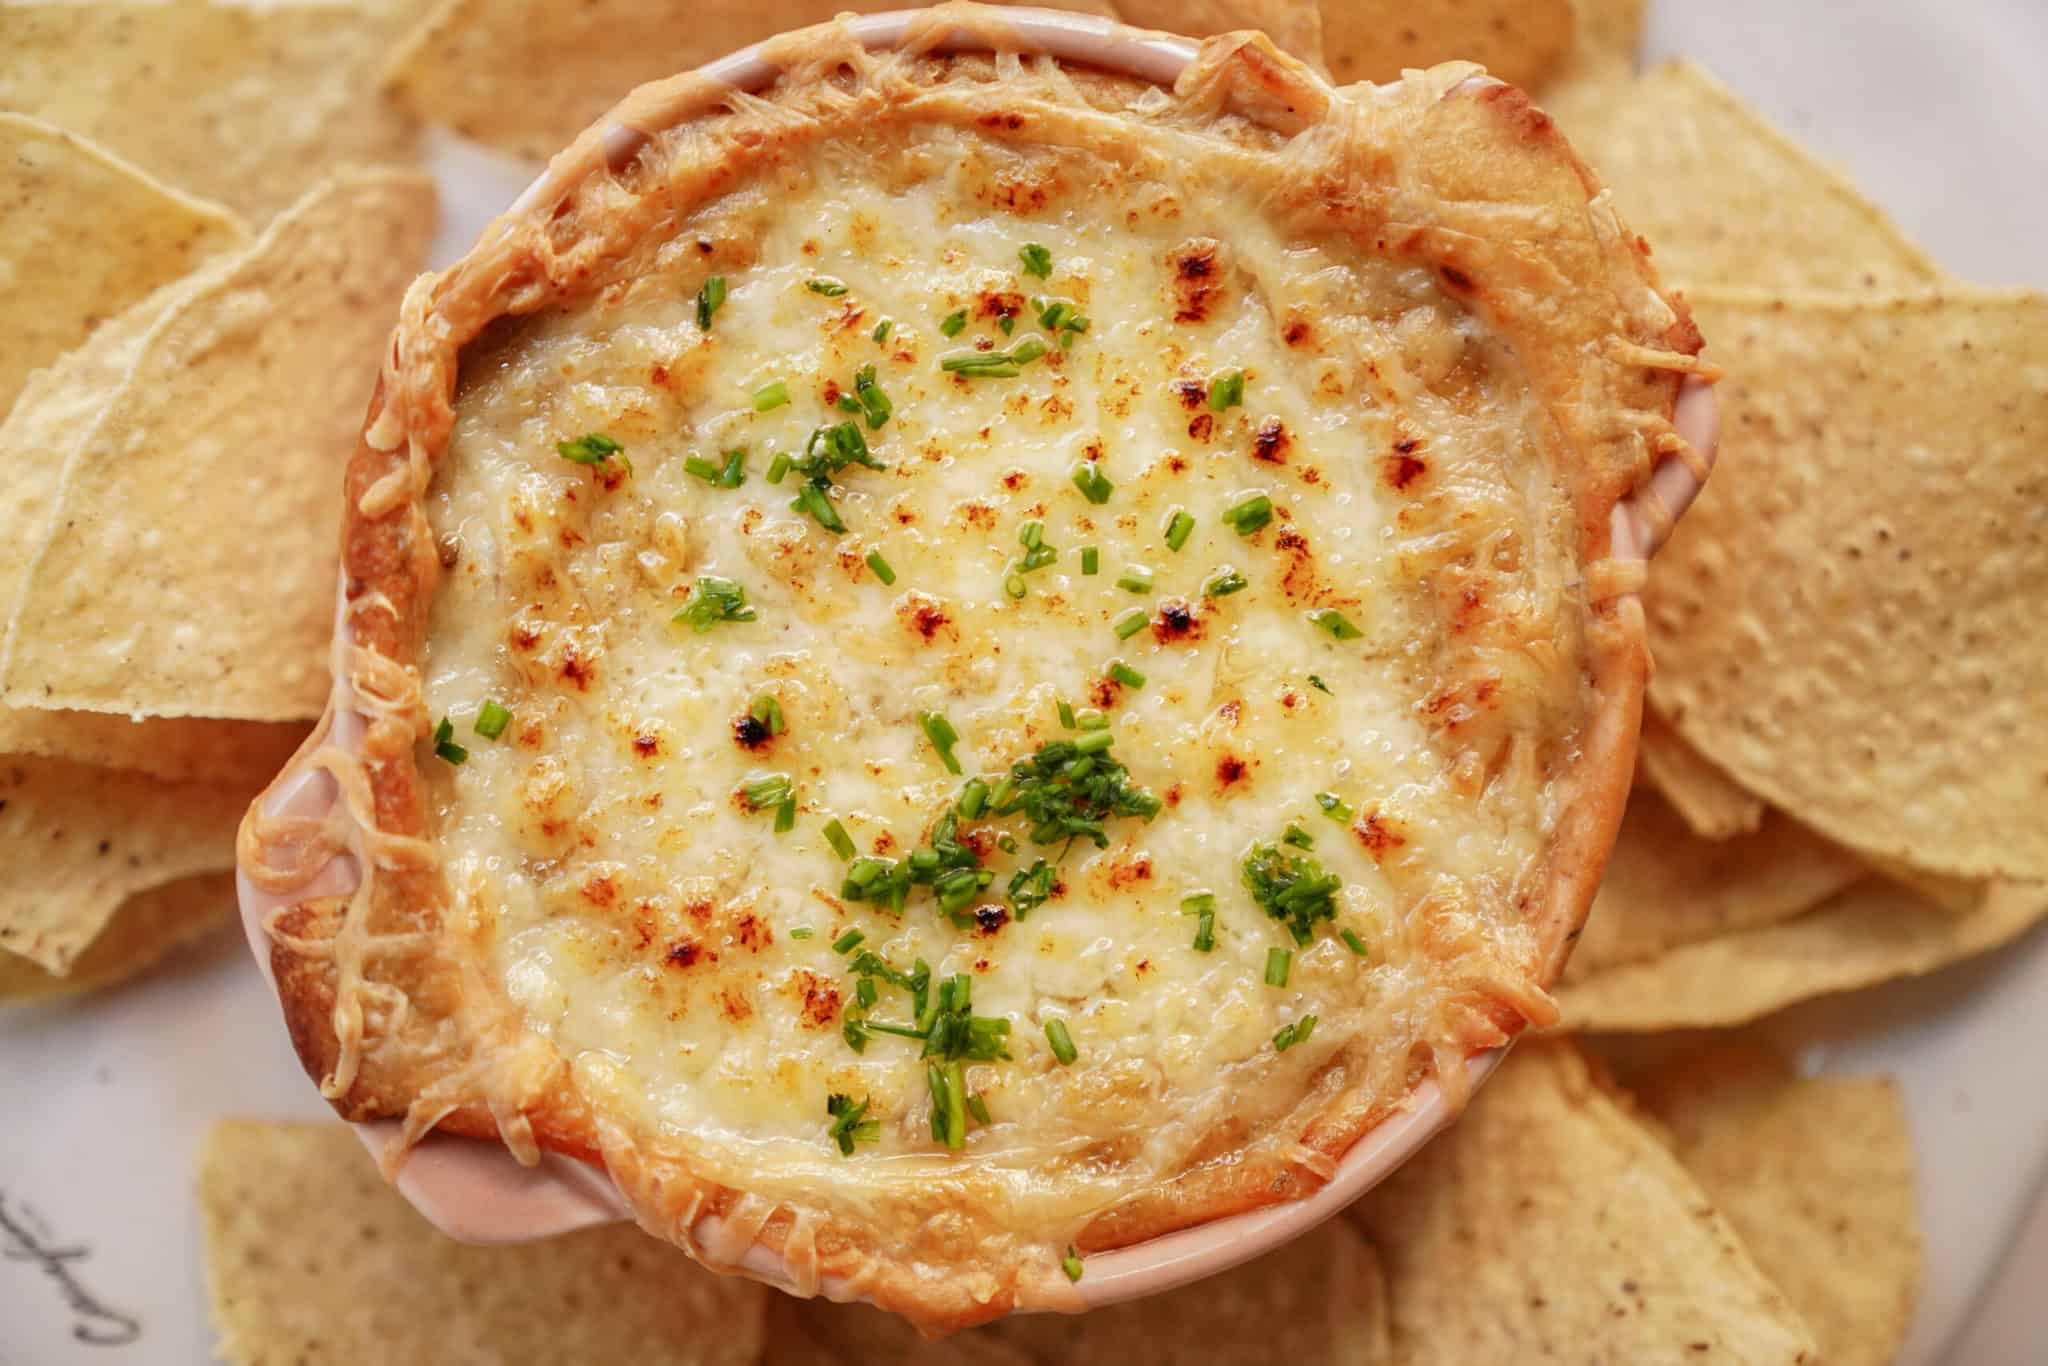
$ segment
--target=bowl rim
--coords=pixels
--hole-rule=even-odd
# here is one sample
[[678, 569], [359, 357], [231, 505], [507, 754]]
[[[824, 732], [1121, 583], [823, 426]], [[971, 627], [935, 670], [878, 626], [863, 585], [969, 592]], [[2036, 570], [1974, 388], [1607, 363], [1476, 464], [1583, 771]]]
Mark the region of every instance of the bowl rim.
[[[1390, 1176], [1456, 1118], [1435, 1077], [1425, 1078], [1339, 1158], [1328, 1180], [1307, 1196], [1210, 1220], [1129, 1245], [1088, 1255], [1086, 1278], [1073, 1286], [1073, 1302], [1020, 1309], [1080, 1312], [1174, 1289], [1241, 1264], [1311, 1231]], [[413, 1148], [394, 1179], [401, 1192], [442, 1231], [463, 1242], [526, 1242], [632, 1217], [603, 1169], [553, 1154], [524, 1169], [497, 1143], [435, 1133]], [[1197, 41], [1095, 15], [1005, 4], [998, 15], [1026, 50], [1171, 88], [1199, 51]], [[1699, 491], [1713, 460], [1718, 423], [1711, 385], [1692, 374], [1682, 386], [1674, 422], [1697, 454], [1696, 463], [1672, 455], [1660, 460], [1642, 486], [1615, 504], [1612, 520], [1611, 558], [1647, 562]], [[264, 921], [270, 912], [329, 878], [341, 892], [354, 882], [351, 856], [340, 854], [293, 894], [263, 891], [238, 867], [237, 889], [245, 932], [266, 981], [274, 988]], [[696, 68], [698, 74], [749, 92], [769, 83], [782, 69], [763, 54], [772, 37]], [[839, 18], [870, 51], [898, 47], [927, 10], [899, 10]], [[266, 814], [319, 808], [334, 801], [331, 777], [312, 771], [263, 795]], [[559, 156], [508, 207], [512, 215], [582, 179], [593, 167], [583, 158]], [[600, 134], [603, 160], [615, 172], [631, 162], [654, 134], [610, 120]], [[336, 664], [334, 743], [360, 744], [363, 724], [344, 670]], [[797, 1283], [772, 1248], [753, 1242], [735, 1268], [791, 1291]], [[351, 1124], [371, 1152], [388, 1156], [399, 1128], [394, 1120]], [[1513, 1041], [1467, 1057], [1468, 1087], [1477, 1088], [1496, 1070]], [[946, 52], [989, 51], [982, 34], [959, 25], [937, 47]], [[827, 1276], [816, 1293], [833, 1300], [859, 1299], [851, 1288]], [[345, 595], [337, 592], [336, 647], [349, 641]], [[717, 1244], [719, 1217], [698, 1220], [701, 1239]], [[1468, 81], [1500, 83], [1477, 71]]]

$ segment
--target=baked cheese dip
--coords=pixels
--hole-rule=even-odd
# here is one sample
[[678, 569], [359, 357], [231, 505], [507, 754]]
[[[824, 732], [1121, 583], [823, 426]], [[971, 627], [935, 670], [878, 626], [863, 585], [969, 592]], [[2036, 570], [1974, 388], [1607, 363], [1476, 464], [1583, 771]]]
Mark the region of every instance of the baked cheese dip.
[[[457, 268], [414, 288], [352, 476], [340, 706], [367, 718], [357, 746], [331, 728], [301, 759], [334, 773], [353, 821], [295, 846], [352, 850], [368, 875], [346, 903], [309, 902], [272, 930], [300, 1049], [345, 1114], [385, 1114], [602, 1161], [647, 1225], [723, 1266], [765, 1243], [796, 1289], [868, 1297], [941, 1328], [1068, 1296], [1091, 1251], [1315, 1190], [1351, 1142], [1429, 1077], [1460, 1095], [1467, 1057], [1555, 1015], [1545, 991], [1585, 910], [1625, 790], [1644, 659], [1627, 566], [1606, 558], [1609, 512], [1672, 447], [1671, 398], [1699, 343], [1590, 178], [1522, 95], [1457, 67], [1335, 92], [1255, 38], [1213, 39], [1173, 92], [1008, 51], [1001, 17], [956, 8], [883, 53], [828, 25], [769, 49], [782, 75], [752, 96], [689, 77], [638, 92], [613, 120], [652, 135], [617, 169], [593, 133]], [[938, 55], [946, 23], [975, 25], [996, 56]]]

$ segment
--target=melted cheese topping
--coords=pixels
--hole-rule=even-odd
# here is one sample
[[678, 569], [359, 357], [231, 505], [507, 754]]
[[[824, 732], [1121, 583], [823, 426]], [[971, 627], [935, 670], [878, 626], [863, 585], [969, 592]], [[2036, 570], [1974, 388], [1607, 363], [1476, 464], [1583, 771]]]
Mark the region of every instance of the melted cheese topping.
[[[1530, 943], [1517, 915], [1556, 817], [1548, 781], [1567, 765], [1583, 706], [1579, 596], [1566, 503], [1512, 357], [1422, 269], [1331, 241], [1283, 238], [1231, 187], [1113, 174], [1074, 156], [927, 127], [911, 143], [812, 149], [685, 220], [577, 305], [499, 327], [466, 356], [456, 425], [428, 504], [445, 563], [423, 661], [426, 702], [470, 753], [459, 768], [422, 753], [449, 878], [495, 981], [606, 1112], [731, 1184], [903, 1232], [947, 1191], [949, 1218], [1059, 1244], [1090, 1214], [1220, 1152], [1291, 1141], [1336, 1074], [1405, 1090], [1417, 1049], [1457, 1046], [1459, 992], [1520, 980]], [[864, 854], [906, 857], [962, 791], [918, 723], [934, 711], [953, 723], [964, 772], [990, 779], [1063, 736], [1058, 703], [1110, 717], [1114, 756], [1164, 805], [1156, 818], [1111, 817], [1108, 846], [1034, 847], [1022, 816], [965, 823], [995, 878], [960, 929], [917, 887], [901, 917], [840, 897], [847, 868], [820, 832], [837, 818]], [[892, 964], [972, 977], [974, 1013], [1010, 1021], [1009, 1058], [965, 1069], [990, 1116], [954, 1155], [934, 1141], [918, 1042], [877, 1033], [858, 1054], [841, 1035], [857, 986], [834, 942], [852, 929]], [[1343, 889], [1305, 948], [1253, 901], [1239, 865], [1294, 824]], [[854, 420], [884, 469], [849, 465], [835, 477], [842, 537], [790, 506], [803, 476], [767, 483], [773, 452], [801, 455], [815, 428]], [[943, 373], [944, 356], [1041, 335], [1036, 297], [1069, 300], [1091, 325], [1008, 379]], [[705, 575], [739, 582], [756, 617], [696, 633], [671, 619]], [[828, 1095], [867, 1099], [880, 1135], [845, 1158], [828, 1135]], [[1008, 915], [1002, 889], [1037, 856], [1056, 864], [1059, 891], [1022, 922]], [[735, 793], [770, 773], [794, 781], [798, 816], [787, 834]], [[867, 364], [894, 407], [879, 429], [835, 405]], [[557, 442], [609, 434], [624, 454], [595, 470], [560, 457]], [[1058, 557], [1005, 591], [1027, 521]], [[717, 488], [684, 468], [745, 450], [745, 483]], [[1272, 523], [1244, 537], [1223, 516], [1253, 493], [1272, 500]], [[1184, 897], [1214, 893], [1214, 950], [1198, 953]], [[776, 698], [787, 730], [763, 738], [743, 721], [760, 696]], [[881, 982], [871, 1020], [907, 1023], [908, 995]], [[1216, 412], [1207, 398], [1222, 372], [1243, 372], [1243, 403]], [[487, 698], [513, 713], [497, 742], [471, 731]], [[1087, 459], [1114, 485], [1097, 506], [1070, 479]], [[713, 274], [729, 291], [706, 332], [696, 297]], [[1063, 1020], [1079, 1056], [1062, 1067], [1043, 1028]], [[1337, 609], [1362, 634], [1337, 640], [1310, 617]], [[1281, 1052], [1274, 1034], [1312, 1014], [1314, 1034]], [[1294, 952], [1285, 986], [1266, 984], [1273, 948]], [[1249, 586], [1209, 599], [1202, 587], [1229, 568]], [[1025, 273], [1023, 244], [1047, 248], [1050, 277]], [[1163, 534], [1176, 508], [1195, 520], [1179, 550]], [[751, 396], [779, 380], [791, 401], [759, 412]], [[1112, 627], [1135, 608], [1148, 623], [1125, 640]], [[1109, 680], [1113, 660], [1143, 674], [1139, 688]], [[1333, 821], [1315, 794], [1332, 793], [1352, 815]]]

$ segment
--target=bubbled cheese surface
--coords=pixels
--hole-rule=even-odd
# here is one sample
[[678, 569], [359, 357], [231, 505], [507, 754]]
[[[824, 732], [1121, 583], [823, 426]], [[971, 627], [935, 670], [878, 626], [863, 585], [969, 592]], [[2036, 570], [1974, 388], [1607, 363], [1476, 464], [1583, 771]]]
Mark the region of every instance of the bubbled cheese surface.
[[[493, 982], [602, 1105], [739, 1184], [883, 1217], [884, 1191], [971, 1172], [988, 1218], [1033, 1226], [1075, 1218], [1297, 1113], [1331, 1063], [1438, 1041], [1459, 955], [1526, 952], [1519, 916], [1556, 816], [1549, 793], [1581, 719], [1580, 609], [1564, 502], [1514, 364], [1427, 270], [1338, 242], [1285, 237], [1226, 184], [1095, 171], [1086, 159], [930, 127], [903, 144], [812, 148], [684, 220], [589, 298], [498, 329], [466, 355], [455, 428], [427, 506], [445, 561], [423, 664], [427, 704], [470, 752], [459, 768], [422, 754], [451, 890], [472, 918]], [[918, 886], [901, 917], [841, 898], [846, 865], [820, 832], [837, 818], [864, 855], [907, 856], [962, 790], [918, 724], [933, 711], [952, 722], [964, 773], [994, 779], [1066, 730], [1058, 703], [1110, 717], [1114, 755], [1163, 806], [1156, 818], [1111, 817], [1108, 845], [1033, 846], [1022, 818], [963, 823], [995, 877], [962, 929]], [[1010, 1020], [1009, 1058], [966, 1067], [991, 1117], [952, 1155], [932, 1139], [926, 1070], [915, 1041], [878, 1034], [857, 1054], [841, 1035], [857, 986], [834, 942], [851, 929], [891, 964], [973, 977], [973, 1012]], [[1300, 947], [1243, 887], [1240, 860], [1293, 824], [1342, 883], [1335, 916]], [[843, 537], [789, 506], [802, 477], [764, 478], [776, 451], [801, 456], [814, 429], [852, 420], [884, 469], [848, 465], [834, 479]], [[740, 583], [755, 617], [698, 633], [671, 619], [705, 575]], [[1037, 335], [1051, 347], [1012, 378], [955, 378], [941, 359]], [[845, 1158], [828, 1135], [828, 1095], [867, 1099], [880, 1136]], [[1002, 895], [1012, 873], [1042, 856], [1057, 865], [1058, 892], [1019, 922]], [[794, 781], [798, 814], [787, 834], [735, 794], [771, 773]], [[878, 429], [835, 403], [868, 364], [894, 411]], [[556, 454], [586, 432], [612, 436], [624, 455], [594, 469]], [[1004, 588], [1030, 520], [1058, 558]], [[716, 488], [684, 468], [745, 450], [745, 482]], [[1198, 953], [1184, 897], [1215, 894], [1214, 951]], [[1223, 514], [1255, 493], [1272, 500], [1271, 524], [1242, 537]], [[1054, 298], [1090, 320], [1063, 345], [1036, 316]], [[776, 698], [787, 730], [765, 739], [741, 723], [763, 694]], [[873, 1021], [907, 1023], [909, 997], [881, 982]], [[496, 742], [471, 732], [487, 698], [514, 718]], [[1090, 459], [1114, 487], [1098, 506], [1070, 478]], [[712, 274], [728, 289], [707, 333], [696, 300]], [[1242, 372], [1242, 403], [1212, 409], [1213, 381]], [[1057, 1017], [1079, 1053], [1061, 1067], [1043, 1031]], [[1337, 640], [1309, 615], [1336, 608], [1360, 635]], [[1274, 1034], [1312, 1013], [1315, 1033], [1283, 1053]], [[1294, 951], [1285, 987], [1265, 981], [1272, 948]], [[1249, 587], [1211, 599], [1203, 585], [1233, 568]], [[1195, 523], [1178, 551], [1163, 534], [1176, 508]], [[757, 412], [752, 395], [779, 380], [791, 401]], [[1047, 249], [1049, 277], [1025, 272], [1024, 244]], [[1112, 627], [1135, 608], [1149, 619], [1125, 640]], [[1135, 689], [1108, 678], [1114, 660], [1144, 676]]]

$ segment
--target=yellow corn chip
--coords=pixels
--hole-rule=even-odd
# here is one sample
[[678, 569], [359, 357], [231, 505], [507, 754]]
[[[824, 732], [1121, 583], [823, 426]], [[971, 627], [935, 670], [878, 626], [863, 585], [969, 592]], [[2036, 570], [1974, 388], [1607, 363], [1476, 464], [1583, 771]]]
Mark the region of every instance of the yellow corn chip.
[[1598, 117], [1615, 97], [1616, 88], [1633, 84], [1644, 25], [1645, 0], [1574, 0], [1575, 19], [1572, 45], [1564, 59], [1536, 89], [1539, 104], [1568, 128], [1583, 120]]
[[1715, 842], [1697, 837], [1655, 791], [1640, 786], [1633, 792], [1598, 895], [1564, 976], [1567, 982], [1580, 981], [1620, 965], [1654, 958], [1679, 946], [1794, 918], [1863, 877], [1867, 871], [1855, 857], [1772, 811], [1756, 833]]
[[1960, 914], [1945, 911], [1892, 884], [1872, 878], [1845, 891], [1808, 914], [1786, 922], [1683, 946], [1650, 960], [1613, 968], [1562, 988], [1558, 994], [1566, 1027], [1590, 1031], [1640, 1031], [1742, 1024], [1807, 998], [1870, 986], [1894, 978], [1920, 975], [2006, 943], [2048, 914], [2048, 884], [1992, 883], [1976, 909]]
[[8, 411], [29, 375], [82, 342], [94, 327], [216, 253], [246, 243], [247, 232], [229, 211], [176, 191], [102, 149], [42, 121], [19, 114], [0, 112], [0, 300], [9, 322], [0, 333], [0, 416]]
[[356, 5], [309, 3], [253, 7], [192, 0], [140, 3], [11, 0], [0, 8], [0, 107], [32, 114], [103, 144], [164, 180], [229, 206], [260, 224], [322, 177], [347, 164], [410, 161], [416, 151], [414, 125], [375, 89], [376, 69], [389, 42], [387, 28]]
[[310, 728], [304, 724], [233, 721], [186, 718], [132, 718], [105, 713], [31, 710], [0, 706], [0, 753], [70, 759], [103, 767], [131, 770], [174, 781], [199, 781], [237, 787], [252, 796], [279, 772]]
[[1638, 750], [1639, 762], [1653, 785], [1670, 803], [1694, 833], [1708, 840], [1723, 840], [1758, 829], [1764, 818], [1765, 804], [1711, 764], [1650, 709], [1645, 708]]
[[[0, 668], [0, 687], [9, 706], [286, 721], [317, 715], [326, 696], [342, 466], [352, 450], [386, 332], [434, 224], [432, 183], [410, 172], [366, 171], [331, 180], [278, 218], [249, 249], [205, 266], [147, 332], [118, 389], [95, 396], [95, 410], [54, 446], [31, 452], [0, 444], [0, 470], [62, 454], [67, 466], [49, 532], [22, 585]], [[39, 417], [17, 411], [22, 428], [37, 431]]]
[[234, 879], [231, 872], [214, 872], [183, 878], [137, 893], [124, 901], [86, 949], [73, 960], [68, 975], [54, 975], [25, 958], [0, 951], [0, 1002], [17, 1002], [100, 989], [133, 976], [157, 964], [165, 955], [229, 923], [236, 915]]
[[1678, 732], [1739, 783], [1816, 830], [1858, 850], [1954, 877], [2048, 877], [2048, 709], [2041, 705], [2048, 653], [2040, 606], [2048, 575], [2048, 470], [2040, 445], [2048, 424], [2048, 297], [2032, 293], [1959, 292], [1879, 301], [1711, 291], [1694, 298], [1694, 311], [1728, 373], [1720, 399], [1730, 413], [1715, 479], [1661, 553], [1646, 604], [1657, 670], [1650, 695]]
[[1337, 82], [1397, 80], [1402, 69], [1424, 67], [1451, 60], [1469, 60], [1485, 66], [1491, 74], [1515, 85], [1534, 86], [1559, 64], [1571, 47], [1575, 17], [1571, 0], [1321, 0], [1323, 57]]
[[[1577, 150], [1611, 189], [1628, 227], [1647, 238], [1664, 279], [1679, 284], [1886, 291], [1932, 285], [1944, 277], [1930, 258], [1844, 178], [1817, 162], [1698, 66], [1677, 61], [1631, 81], [1604, 81], [1545, 103]], [[1702, 321], [1711, 347], [1723, 340]]]
[[1914, 1162], [1903, 1103], [1896, 1084], [1886, 1078], [1796, 1078], [1777, 1056], [1754, 1047], [1731, 1046], [1666, 1067], [1637, 1095], [1671, 1132], [1676, 1154], [1730, 1221], [1761, 1269], [1783, 1290], [1813, 1331], [1826, 1366], [1885, 1366], [1894, 1361], [1907, 1330], [1921, 1275], [1922, 1247], [1914, 1206]]
[[1315, 0], [1115, 0], [1116, 15], [1129, 24], [1199, 37], [1245, 29], [1262, 30], [1283, 50], [1316, 66], [1323, 62], [1322, 28], [1323, 18]]
[[[840, 12], [869, 13], [910, 7], [897, 0], [702, 0], [689, 4], [645, 4], [638, 0], [588, 0], [566, 5], [549, 0], [442, 0], [398, 46], [385, 77], [395, 98], [423, 118], [448, 125], [466, 136], [514, 155], [541, 160], [553, 155], [634, 87], [699, 66], [781, 32], [828, 20]], [[1055, 0], [1047, 7], [1106, 15], [1113, 13], [1106, 0]]]
[[61, 976], [123, 903], [137, 893], [195, 873], [232, 867], [236, 828], [250, 795], [243, 789], [173, 782], [61, 761], [0, 757], [0, 869], [0, 948]]
[[764, 1286], [704, 1271], [678, 1250], [628, 1225], [588, 1230], [545, 1242], [489, 1247], [459, 1245], [437, 1232], [388, 1187], [357, 1140], [342, 1126], [231, 1121], [215, 1126], [201, 1150], [198, 1181], [209, 1286], [221, 1358], [231, 1363], [516, 1362], [529, 1366], [633, 1363], [637, 1366], [752, 1366], [763, 1349]]
[[1597, 1084], [1583, 1055], [1567, 1040], [1529, 1039], [1517, 1047], [1454, 1127], [1348, 1212], [1373, 1242], [1386, 1273], [1395, 1359], [1409, 1366], [1550, 1361], [1796, 1363], [1812, 1360], [1811, 1336], [1783, 1295], [1763, 1276], [1704, 1193], [1666, 1149]]

